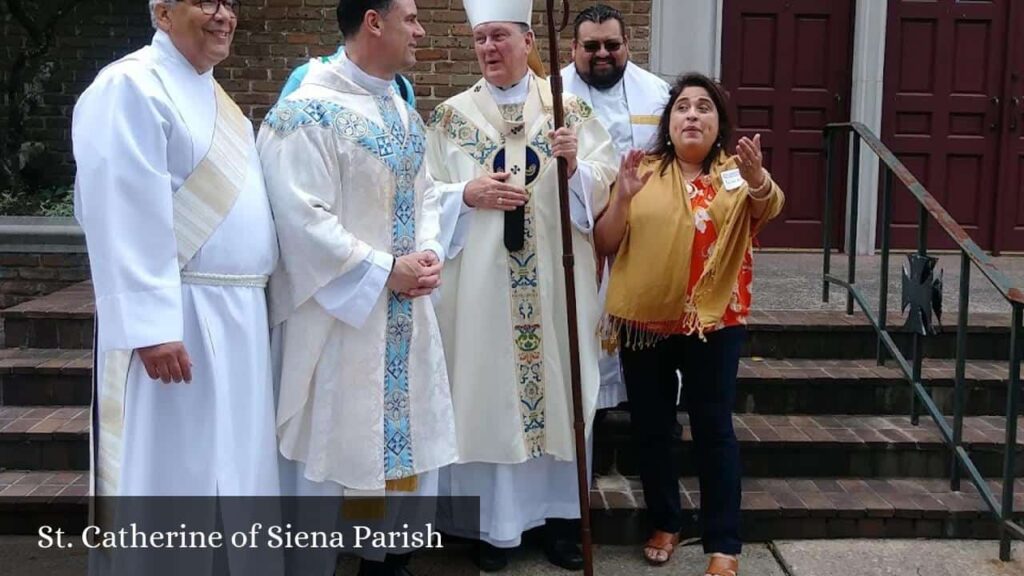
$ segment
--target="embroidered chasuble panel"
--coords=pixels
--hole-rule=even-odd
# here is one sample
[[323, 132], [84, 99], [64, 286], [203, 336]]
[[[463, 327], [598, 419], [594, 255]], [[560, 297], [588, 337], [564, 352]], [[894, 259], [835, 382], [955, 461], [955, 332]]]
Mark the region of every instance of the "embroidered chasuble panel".
[[[504, 142], [502, 138], [495, 139], [454, 107], [448, 104], [441, 104], [435, 108], [427, 123], [430, 128], [438, 130], [449, 142], [453, 143], [461, 149], [478, 164], [489, 170], [494, 170], [496, 155], [504, 155]], [[539, 168], [536, 175], [527, 174], [528, 188], [532, 188], [535, 180], [553, 158], [552, 143], [547, 134], [554, 129], [553, 118], [549, 115], [540, 126], [533, 128], [527, 149], [527, 155], [537, 158]], [[567, 127], [574, 128], [593, 117], [593, 110], [585, 101], [574, 98], [565, 101], [565, 123]]]
[[[507, 252], [510, 290], [510, 311], [512, 322], [521, 423], [525, 446], [530, 459], [545, 455], [545, 395], [540, 288], [538, 265], [535, 216], [532, 201], [525, 205], [523, 248]], [[496, 105], [501, 118], [505, 124], [502, 137], [497, 141], [451, 106], [443, 104], [436, 108], [428, 124], [439, 132], [490, 173], [506, 172], [509, 144], [515, 140], [527, 140], [524, 104]], [[542, 172], [553, 158], [550, 138], [546, 135], [553, 130], [553, 119], [549, 116], [534, 129], [525, 146], [525, 169], [515, 164], [507, 171], [520, 178], [530, 194], [536, 192], [534, 186]], [[566, 110], [566, 125], [572, 127], [577, 126], [592, 115], [587, 104], [573, 98]]]
[[[280, 102], [267, 116], [265, 123], [279, 133], [287, 134], [305, 127], [318, 127], [332, 130], [339, 136], [362, 147], [388, 168], [395, 177], [396, 188], [392, 200], [391, 227], [392, 254], [397, 257], [414, 252], [416, 248], [416, 198], [415, 181], [424, 161], [425, 147], [425, 127], [415, 111], [409, 111], [409, 130], [405, 127], [393, 99], [388, 95], [373, 98], [384, 125], [379, 124], [337, 103], [323, 100], [288, 100]], [[412, 300], [389, 291], [387, 308], [385, 362], [383, 389], [384, 460], [386, 481], [414, 476], [408, 371], [413, 327]]]

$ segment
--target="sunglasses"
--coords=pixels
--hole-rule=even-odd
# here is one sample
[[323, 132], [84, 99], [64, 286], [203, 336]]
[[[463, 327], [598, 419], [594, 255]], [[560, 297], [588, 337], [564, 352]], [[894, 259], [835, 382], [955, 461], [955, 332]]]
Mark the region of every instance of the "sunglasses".
[[603, 45], [606, 51], [610, 53], [616, 52], [623, 46], [623, 42], [615, 40], [601, 41], [592, 40], [594, 41], [586, 41], [581, 44], [584, 50], [589, 53], [598, 53]]

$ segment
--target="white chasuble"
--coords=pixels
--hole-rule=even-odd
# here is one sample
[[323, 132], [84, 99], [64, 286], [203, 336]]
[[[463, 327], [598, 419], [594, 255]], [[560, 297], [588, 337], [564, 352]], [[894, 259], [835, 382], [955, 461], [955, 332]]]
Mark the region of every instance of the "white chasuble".
[[[437, 107], [429, 124], [427, 162], [432, 178], [445, 184], [443, 242], [450, 259], [445, 266], [438, 308], [451, 382], [461, 462], [514, 464], [548, 456], [567, 463], [574, 460], [570, 367], [556, 167], [548, 134], [553, 128], [549, 84], [529, 73], [520, 84], [523, 95], [521, 102], [497, 102], [485, 80]], [[583, 408], [589, 434], [599, 382], [597, 325], [599, 318], [595, 259], [589, 231], [594, 218], [607, 204], [609, 186], [615, 177], [616, 154], [606, 131], [593, 116], [589, 106], [574, 97], [565, 98], [566, 123], [579, 137], [579, 167], [570, 184], [577, 207], [585, 207], [583, 218], [574, 216], [573, 236]], [[525, 186], [530, 197], [526, 209], [524, 248], [510, 252], [504, 244], [504, 211], [471, 209], [462, 204], [463, 184], [481, 175], [508, 170], [512, 180]]]
[[[457, 459], [450, 393], [438, 325], [429, 297], [409, 299], [387, 290], [383, 284], [393, 258], [421, 250], [433, 249], [443, 261], [444, 254], [439, 243], [438, 199], [423, 165], [426, 131], [418, 115], [390, 89], [374, 95], [347, 76], [344, 68], [352, 63], [345, 59], [312, 68], [299, 89], [277, 104], [264, 122], [257, 141], [282, 248], [281, 264], [271, 279], [271, 309], [281, 350], [277, 424], [282, 456], [299, 464], [304, 480], [332, 483], [349, 491], [375, 491], [447, 465]], [[379, 283], [371, 279], [384, 266]], [[359, 296], [338, 296], [354, 290]]]
[[[152, 44], [103, 69], [75, 107], [72, 134], [76, 165], [75, 214], [85, 232], [96, 298], [96, 390], [93, 427], [96, 495], [274, 495], [279, 493], [265, 283], [277, 260], [277, 245], [251, 126], [233, 103], [217, 88], [210, 72], [199, 75], [163, 32], [156, 32]], [[192, 383], [166, 384], [150, 379], [134, 349], [181, 340], [192, 362]]]

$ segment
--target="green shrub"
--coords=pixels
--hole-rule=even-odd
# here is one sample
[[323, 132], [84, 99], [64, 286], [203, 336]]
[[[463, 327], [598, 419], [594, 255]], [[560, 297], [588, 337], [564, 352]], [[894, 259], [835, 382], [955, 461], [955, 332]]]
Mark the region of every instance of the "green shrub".
[[68, 217], [73, 216], [73, 191], [71, 187], [54, 186], [32, 190], [26, 190], [19, 194], [9, 189], [0, 191], [0, 215], [17, 216], [55, 216]]

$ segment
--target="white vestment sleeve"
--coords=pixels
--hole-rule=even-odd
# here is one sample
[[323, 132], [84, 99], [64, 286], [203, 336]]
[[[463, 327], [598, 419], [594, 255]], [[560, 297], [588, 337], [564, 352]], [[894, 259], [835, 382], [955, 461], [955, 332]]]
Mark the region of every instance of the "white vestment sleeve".
[[77, 168], [75, 188], [75, 214], [86, 235], [95, 294], [101, 350], [129, 350], [183, 339], [183, 319], [179, 268], [173, 224], [172, 183], [167, 163], [169, 119], [176, 113], [167, 103], [160, 100], [160, 89], [114, 70], [102, 75], [80, 98], [73, 116], [72, 139]]
[[341, 168], [335, 151], [339, 149], [331, 131], [315, 127], [306, 127], [287, 134], [279, 134], [265, 124], [260, 131], [258, 143], [268, 194], [274, 214], [281, 251], [281, 265], [287, 270], [290, 281], [288, 298], [291, 309], [297, 308], [334, 280], [357, 268], [371, 257], [373, 249], [345, 228], [341, 219], [342, 199], [340, 195]]
[[579, 144], [577, 173], [569, 180], [571, 214], [574, 225], [583, 233], [589, 233], [593, 230], [594, 222], [607, 206], [611, 186], [617, 176], [618, 156], [608, 132], [596, 117], [591, 116], [575, 127]]
[[583, 163], [578, 163], [576, 172], [569, 181], [570, 199], [570, 218], [576, 228], [586, 235], [592, 232], [595, 219], [591, 206], [590, 196], [591, 196], [590, 188], [592, 180], [590, 176], [590, 166]]
[[445, 259], [445, 250], [443, 242], [443, 202], [445, 195], [449, 193], [448, 186], [435, 183], [428, 173], [428, 187], [424, 194], [420, 220], [417, 223], [416, 229], [417, 235], [417, 251], [431, 250], [436, 254], [442, 263]]
[[332, 281], [315, 293], [316, 301], [329, 313], [336, 318], [358, 329], [363, 327], [370, 313], [384, 290], [394, 263], [394, 257], [385, 252], [374, 250], [368, 258], [355, 268]]
[[447, 140], [432, 128], [428, 133], [426, 160], [430, 179], [439, 204], [439, 226], [438, 241], [446, 258], [454, 258], [461, 252], [465, 239], [473, 209], [464, 203], [464, 193], [468, 181], [454, 182], [449, 173], [445, 149]]
[[448, 258], [452, 258], [458, 255], [464, 246], [466, 235], [469, 225], [470, 217], [474, 210], [464, 203], [464, 192], [467, 183], [437, 185], [442, 190], [440, 215], [441, 229], [440, 241]]

